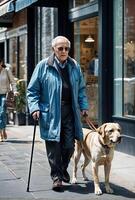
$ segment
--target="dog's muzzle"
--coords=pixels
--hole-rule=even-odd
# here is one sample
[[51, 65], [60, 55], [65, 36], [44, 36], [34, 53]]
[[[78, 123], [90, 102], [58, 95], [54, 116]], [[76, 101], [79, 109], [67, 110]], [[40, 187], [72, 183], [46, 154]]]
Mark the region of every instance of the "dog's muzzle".
[[118, 143], [120, 143], [122, 138], [122, 136], [119, 136], [118, 139]]
[[116, 141], [111, 140], [110, 139], [111, 143], [116, 144], [116, 143], [120, 143], [121, 141], [122, 136], [119, 136]]

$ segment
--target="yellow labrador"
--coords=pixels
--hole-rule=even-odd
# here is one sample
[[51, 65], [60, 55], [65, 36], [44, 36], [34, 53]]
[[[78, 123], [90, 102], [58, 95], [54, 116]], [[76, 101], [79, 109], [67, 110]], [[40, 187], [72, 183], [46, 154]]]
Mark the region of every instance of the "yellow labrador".
[[91, 160], [92, 164], [92, 170], [93, 178], [94, 182], [95, 194], [98, 195], [102, 194], [102, 191], [99, 185], [98, 170], [98, 166], [100, 165], [104, 165], [105, 179], [105, 188], [107, 193], [113, 193], [113, 191], [110, 186], [109, 183], [109, 179], [111, 167], [111, 162], [113, 158], [115, 146], [121, 141], [121, 128], [119, 124], [117, 123], [105, 123], [98, 128], [97, 131], [95, 131], [88, 129], [83, 129], [84, 137], [82, 142], [76, 141], [75, 145], [75, 149], [73, 159], [74, 162], [73, 173], [72, 183], [74, 184], [77, 183], [77, 165], [79, 161], [82, 152], [84, 156], [84, 162], [82, 166], [82, 172], [84, 180], [88, 180], [85, 174], [85, 169], [87, 165], [88, 165]]

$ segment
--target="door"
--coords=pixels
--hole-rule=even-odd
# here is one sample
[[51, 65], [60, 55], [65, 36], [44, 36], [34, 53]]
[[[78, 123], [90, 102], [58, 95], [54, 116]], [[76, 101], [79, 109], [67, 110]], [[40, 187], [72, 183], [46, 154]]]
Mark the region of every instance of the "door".
[[4, 59], [4, 42], [1, 42], [0, 45], [0, 58], [3, 59]]
[[88, 99], [89, 101], [89, 108], [90, 106], [89, 113], [89, 117], [92, 122], [96, 125], [98, 124], [98, 106], [99, 108], [98, 101], [98, 96], [99, 98], [98, 89], [98, 75], [99, 67], [98, 62], [99, 64], [98, 57], [98, 16], [94, 17], [79, 21], [75, 22], [74, 23], [74, 55], [75, 59], [79, 62], [86, 82]]

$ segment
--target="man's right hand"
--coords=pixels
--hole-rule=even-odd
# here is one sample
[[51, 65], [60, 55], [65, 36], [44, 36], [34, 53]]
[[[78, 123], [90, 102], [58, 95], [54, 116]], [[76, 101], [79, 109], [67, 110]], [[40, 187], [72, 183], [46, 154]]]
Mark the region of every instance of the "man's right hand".
[[36, 111], [34, 112], [33, 112], [32, 116], [34, 120], [38, 120], [40, 115], [40, 111]]

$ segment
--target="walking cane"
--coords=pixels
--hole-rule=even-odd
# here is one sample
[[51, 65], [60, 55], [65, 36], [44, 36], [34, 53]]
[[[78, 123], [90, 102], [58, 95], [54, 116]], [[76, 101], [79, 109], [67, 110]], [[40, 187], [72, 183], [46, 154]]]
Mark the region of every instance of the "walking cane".
[[29, 192], [30, 179], [31, 175], [32, 164], [33, 156], [34, 147], [35, 137], [36, 130], [37, 120], [34, 120], [34, 127], [33, 138], [32, 145], [31, 156], [29, 170], [28, 182], [27, 187], [27, 192]]

